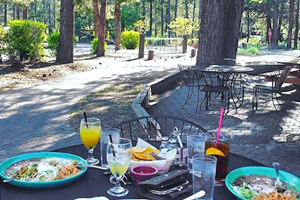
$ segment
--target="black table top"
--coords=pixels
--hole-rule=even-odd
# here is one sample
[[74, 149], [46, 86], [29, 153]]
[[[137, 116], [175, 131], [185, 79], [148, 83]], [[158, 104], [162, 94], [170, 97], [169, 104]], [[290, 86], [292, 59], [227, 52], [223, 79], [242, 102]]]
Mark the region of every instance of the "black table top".
[[[0, 182], [0, 200], [59, 200], [61, 199], [66, 200], [78, 198], [82, 197], [86, 197], [105, 196], [110, 199], [117, 199], [107, 195], [106, 190], [113, 186], [109, 181], [110, 175], [104, 175], [103, 171], [93, 168], [89, 168], [85, 174], [81, 178], [75, 182], [68, 185], [57, 188], [52, 188], [41, 190], [32, 190], [20, 188], [11, 185], [7, 183]], [[234, 154], [230, 154], [229, 161], [229, 170], [235, 169], [240, 167], [249, 166], [260, 166], [260, 164], [256, 162]], [[225, 186], [215, 187], [214, 199], [221, 200], [235, 200], [236, 198], [229, 192]], [[87, 157], [87, 152], [86, 148], [82, 145], [78, 145], [57, 150], [57, 152], [71, 153], [80, 156], [84, 158]], [[143, 198], [138, 192], [136, 185], [128, 185], [124, 187], [129, 188], [129, 194], [122, 199], [139, 199]], [[100, 153], [99, 146], [97, 146], [95, 150], [95, 157], [100, 158]]]
[[193, 69], [205, 72], [214, 72], [219, 73], [217, 72], [226, 73], [247, 73], [253, 71], [253, 69], [245, 66], [234, 65], [236, 66], [230, 65], [211, 65], [207, 67], [202, 68], [204, 67], [195, 66], [191, 68]]

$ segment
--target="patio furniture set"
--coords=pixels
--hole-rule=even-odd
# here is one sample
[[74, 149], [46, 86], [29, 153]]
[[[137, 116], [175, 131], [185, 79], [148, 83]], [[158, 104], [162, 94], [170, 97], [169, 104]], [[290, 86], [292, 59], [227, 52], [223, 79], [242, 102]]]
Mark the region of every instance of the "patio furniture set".
[[[225, 108], [227, 108], [227, 114], [232, 106], [237, 113], [237, 109], [244, 103], [245, 85], [246, 84], [245, 77], [247, 75], [253, 75], [254, 65], [248, 65], [244, 66], [238, 65], [233, 66], [227, 65], [212, 65], [204, 67], [198, 66], [187, 66], [178, 64], [178, 66], [183, 75], [183, 81], [188, 90], [183, 108], [191, 98], [194, 90], [197, 92], [196, 112], [201, 109], [205, 102], [205, 109], [209, 111], [209, 105], [212, 100], [220, 96]], [[265, 76], [265, 84], [261, 84], [255, 83], [252, 89], [252, 111], [254, 112], [258, 109], [259, 95], [264, 93], [271, 95], [271, 99], [275, 110], [278, 110], [279, 103], [278, 96], [282, 91], [282, 86], [284, 82], [296, 84], [295, 76], [300, 75], [299, 70], [292, 72], [291, 71], [293, 67], [295, 68], [299, 66], [300, 62], [297, 64], [289, 62], [285, 62], [284, 65], [276, 65], [271, 73], [268, 68], [268, 74], [258, 73], [254, 75]], [[204, 93], [201, 103], [200, 102], [201, 97], [200, 92]], [[291, 81], [291, 75], [294, 75], [293, 81]], [[271, 84], [266, 83], [270, 81]]]

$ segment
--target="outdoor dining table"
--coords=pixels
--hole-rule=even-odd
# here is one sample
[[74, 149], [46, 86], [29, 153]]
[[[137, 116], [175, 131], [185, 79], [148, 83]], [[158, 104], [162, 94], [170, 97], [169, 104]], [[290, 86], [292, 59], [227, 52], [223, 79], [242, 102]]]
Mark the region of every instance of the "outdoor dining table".
[[[237, 109], [243, 102], [243, 96], [241, 101], [236, 91], [236, 86], [238, 82], [241, 87], [242, 82], [243, 84], [243, 79], [242, 75], [253, 71], [253, 68], [248, 67], [239, 65], [212, 65], [205, 67], [197, 66], [193, 66], [191, 69], [195, 70], [197, 73], [197, 71], [203, 75], [209, 77], [213, 75], [218, 77], [219, 81], [223, 86], [228, 87], [229, 87], [229, 99], [232, 99], [236, 111], [237, 113]], [[228, 107], [229, 107], [229, 103], [228, 102]], [[228, 109], [229, 112], [229, 108]]]
[[[44, 189], [42, 190], [33, 190], [21, 188], [16, 187], [9, 184], [1, 181], [0, 186], [0, 200], [61, 200], [71, 200], [76, 198], [89, 197], [104, 196], [110, 199], [116, 199], [115, 197], [109, 196], [106, 192], [109, 188], [113, 186], [109, 181], [110, 175], [105, 175], [103, 170], [96, 169], [92, 168], [88, 168], [85, 174], [78, 180], [70, 184], [61, 187]], [[229, 159], [229, 170], [231, 170], [242, 167], [247, 166], [261, 166], [261, 164], [235, 154], [231, 153]], [[225, 186], [216, 186], [214, 190], [214, 199], [219, 200], [236, 200], [235, 196], [230, 193]], [[82, 145], [77, 145], [56, 150], [56, 152], [61, 152], [74, 154], [80, 156], [84, 158], [87, 156], [85, 147]], [[129, 194], [122, 198], [117, 199], [141, 199], [144, 197], [139, 194], [137, 186], [134, 184], [123, 186], [129, 189]], [[95, 157], [100, 158], [100, 150], [95, 149]], [[187, 194], [188, 196], [192, 194]]]

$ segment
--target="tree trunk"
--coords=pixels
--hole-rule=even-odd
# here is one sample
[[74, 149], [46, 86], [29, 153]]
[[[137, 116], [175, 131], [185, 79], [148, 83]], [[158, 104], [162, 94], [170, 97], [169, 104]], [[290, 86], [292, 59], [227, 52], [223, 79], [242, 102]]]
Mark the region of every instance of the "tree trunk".
[[16, 12], [16, 17], [19, 21], [20, 17], [20, 9], [21, 8], [17, 7]]
[[299, 0], [297, 0], [296, 14], [295, 21], [295, 33], [294, 44], [294, 48], [297, 49], [298, 47], [298, 40], [299, 24]]
[[26, 6], [23, 11], [23, 20], [27, 20], [28, 18], [28, 6]]
[[269, 42], [269, 38], [268, 34], [269, 30], [271, 27], [271, 20], [270, 16], [267, 16], [266, 21], [267, 28], [266, 29], [266, 41]]
[[192, 19], [193, 23], [195, 20], [195, 16], [196, 4], [196, 0], [193, 0], [193, 8]]
[[37, 3], [34, 3], [34, 8], [35, 18], [34, 18], [36, 22], [37, 20]]
[[72, 63], [73, 61], [73, 54], [74, 34], [74, 0], [61, 0], [60, 17], [60, 33], [58, 51], [56, 59], [58, 63], [64, 64], [65, 63]]
[[142, 20], [145, 21], [146, 17], [146, 5], [144, 4], [146, 4], [145, 1], [146, 0], [142, 0]]
[[95, 38], [98, 38], [99, 37], [100, 21], [99, 5], [98, 0], [93, 0], [93, 10], [94, 26]]
[[7, 2], [5, 2], [4, 5], [4, 26], [7, 26]]
[[47, 8], [46, 4], [46, 0], [44, 0], [43, 3], [43, 12], [44, 10], [43, 15], [44, 19], [43, 17], [44, 23], [45, 24], [47, 25], [47, 13], [46, 12]]
[[250, 36], [250, 18], [249, 9], [247, 12], [247, 44], [249, 42]]
[[288, 36], [287, 41], [287, 49], [291, 49], [292, 39], [293, 35], [292, 34], [293, 25], [294, 17], [294, 0], [290, 0], [290, 5], [289, 20]]
[[163, 10], [164, 6], [163, 7], [164, 0], [159, 1], [161, 2], [161, 34], [162, 38], [164, 35], [164, 14]]
[[15, 6], [12, 7], [13, 13], [13, 20], [17, 19], [16, 18], [16, 10]]
[[175, 0], [174, 13], [174, 21], [177, 17], [177, 10], [178, 4], [178, 0]]
[[198, 14], [198, 19], [201, 19], [202, 13], [202, 0], [199, 0], [199, 4], [198, 9], [199, 7]]
[[187, 18], [189, 17], [188, 10], [188, 0], [185, 0], [185, 18], [189, 19]]
[[171, 0], [168, 0], [167, 3], [166, 21], [167, 19], [166, 24], [166, 30], [168, 34], [169, 39], [171, 37], [171, 33], [169, 27], [171, 19], [171, 11], [170, 13], [171, 7]]
[[48, 8], [48, 23], [49, 25], [48, 30], [49, 28], [49, 33], [53, 32], [52, 31], [52, 27], [51, 12], [51, 1], [49, 1]]
[[105, 51], [104, 46], [105, 41], [106, 23], [106, 4], [107, 4], [106, 0], [101, 0], [100, 17], [99, 33], [98, 40], [98, 48], [97, 55], [98, 57], [103, 56], [105, 55]]
[[53, 27], [55, 30], [56, 26], [56, 3], [54, 0], [53, 5]]
[[121, 9], [120, 2], [121, 1], [117, 0], [115, 2], [115, 21], [116, 31], [115, 46], [115, 50], [120, 50], [121, 40]]
[[278, 5], [279, 4], [275, 3], [274, 8], [273, 26], [272, 37], [272, 45], [270, 45], [274, 48], [277, 48], [278, 46], [279, 34], [278, 29], [279, 31], [278, 20], [279, 20], [278, 13]]
[[236, 55], [239, 36], [240, 25], [243, 5], [243, 0], [203, 0], [202, 4], [201, 27], [199, 33], [198, 52], [196, 65], [203, 66], [214, 64], [234, 64], [232, 61], [228, 62], [224, 61], [224, 58], [236, 59]]
[[149, 26], [150, 29], [149, 32], [149, 36], [152, 36], [152, 32], [153, 20], [153, 2], [154, 1], [150, 0], [150, 17], [149, 21], [150, 20], [149, 24], [150, 28]]

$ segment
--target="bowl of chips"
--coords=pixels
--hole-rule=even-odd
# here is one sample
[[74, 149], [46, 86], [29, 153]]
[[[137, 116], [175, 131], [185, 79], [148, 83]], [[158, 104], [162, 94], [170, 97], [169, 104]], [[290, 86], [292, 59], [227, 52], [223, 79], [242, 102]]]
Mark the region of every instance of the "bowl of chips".
[[177, 152], [176, 149], [166, 152], [168, 153], [163, 153], [147, 142], [139, 138], [136, 146], [132, 148], [132, 159], [130, 165], [130, 169], [132, 169], [135, 167], [143, 165], [147, 165], [159, 169], [157, 170], [168, 171], [174, 160]]

